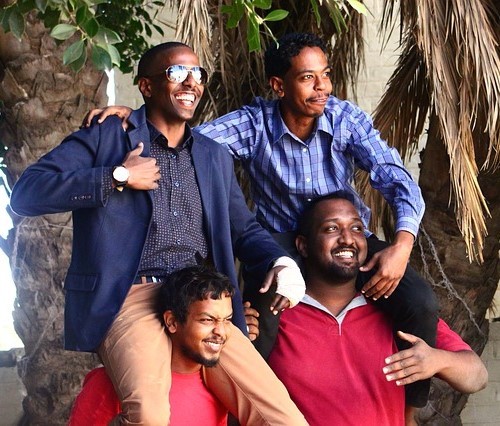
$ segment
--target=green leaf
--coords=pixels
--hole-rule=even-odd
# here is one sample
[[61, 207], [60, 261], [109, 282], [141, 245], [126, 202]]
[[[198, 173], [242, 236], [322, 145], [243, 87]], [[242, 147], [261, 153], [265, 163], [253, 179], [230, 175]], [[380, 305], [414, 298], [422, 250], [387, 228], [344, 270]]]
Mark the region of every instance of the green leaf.
[[8, 22], [10, 29], [10, 30], [16, 38], [20, 40], [21, 39], [24, 32], [25, 24], [24, 18], [23, 15], [16, 10], [13, 10], [10, 15], [9, 18]]
[[250, 52], [260, 51], [261, 47], [259, 31], [259, 25], [254, 15], [249, 15], [248, 17], [247, 38], [248, 47]]
[[267, 10], [268, 9], [270, 9], [272, 5], [272, 0], [252, 0], [251, 3], [252, 3], [254, 7]]
[[10, 31], [9, 20], [10, 15], [13, 9], [11, 8], [7, 8], [3, 9], [0, 9], [0, 24], [5, 32], [6, 32]]
[[95, 37], [94, 36], [95, 40], [98, 44], [113, 44], [120, 43], [122, 40], [118, 34], [114, 31], [102, 26], [100, 26], [97, 33]]
[[48, 0], [35, 0], [36, 7], [43, 13], [44, 13], [47, 7]]
[[61, 12], [58, 10], [48, 8], [45, 13], [41, 14], [40, 13], [40, 18], [43, 22], [46, 28], [53, 28], [60, 22], [60, 18]]
[[245, 10], [243, 4], [236, 2], [231, 5], [225, 5], [220, 8], [221, 12], [229, 15], [228, 20], [226, 27], [229, 29], [236, 28], [243, 17]]
[[107, 45], [107, 49], [109, 54], [110, 54], [112, 63], [116, 66], [120, 66], [121, 59], [119, 51], [117, 50], [115, 46], [111, 45]]
[[69, 65], [70, 68], [76, 72], [78, 72], [82, 69], [85, 64], [87, 57], [85, 48], [82, 52], [81, 56], [75, 60], [75, 61], [70, 64]]
[[285, 10], [281, 9], [277, 9], [272, 11], [264, 17], [264, 21], [279, 21], [284, 19], [288, 16], [289, 12]]
[[78, 25], [82, 25], [89, 17], [89, 11], [88, 7], [84, 6], [82, 6], [78, 8], [76, 12], [76, 22]]
[[321, 24], [321, 16], [319, 12], [319, 6], [317, 2], [317, 0], [310, 0], [311, 6], [313, 10], [314, 15], [316, 20], [317, 27], [320, 28]]
[[66, 65], [70, 64], [76, 61], [81, 58], [82, 54], [84, 54], [84, 41], [82, 40], [78, 40], [72, 44], [67, 48], [65, 50], [63, 54], [63, 63]]
[[361, 14], [366, 15], [368, 14], [368, 10], [365, 5], [361, 2], [357, 0], [346, 0], [354, 10]]
[[52, 30], [50, 34], [52, 37], [58, 40], [66, 40], [70, 38], [77, 31], [77, 27], [74, 26], [69, 24], [57, 24]]
[[94, 44], [92, 48], [92, 61], [96, 68], [100, 70], [111, 69], [112, 67], [112, 62], [111, 57], [106, 49]]
[[37, 8], [34, 0], [25, 0], [23, 1], [17, 1], [16, 6], [17, 10], [23, 15]]
[[90, 38], [92, 38], [97, 35], [99, 29], [99, 25], [95, 18], [91, 18], [87, 20], [87, 21], [83, 23], [82, 27], [86, 32]]

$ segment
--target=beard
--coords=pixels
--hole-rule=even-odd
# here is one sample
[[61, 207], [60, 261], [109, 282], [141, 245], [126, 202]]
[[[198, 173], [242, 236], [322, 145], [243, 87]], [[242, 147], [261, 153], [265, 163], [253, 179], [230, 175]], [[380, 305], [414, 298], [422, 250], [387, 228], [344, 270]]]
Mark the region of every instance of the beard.
[[359, 272], [360, 265], [359, 262], [355, 262], [349, 266], [345, 265], [340, 265], [332, 262], [322, 268], [324, 275], [330, 279], [334, 278], [336, 282], [337, 281], [347, 281], [356, 278]]
[[210, 367], [215, 367], [219, 362], [219, 356], [212, 358], [207, 358], [205, 357], [201, 354], [192, 350], [186, 346], [182, 346], [181, 349], [183, 354], [188, 358], [200, 364], [205, 367], [212, 368]]

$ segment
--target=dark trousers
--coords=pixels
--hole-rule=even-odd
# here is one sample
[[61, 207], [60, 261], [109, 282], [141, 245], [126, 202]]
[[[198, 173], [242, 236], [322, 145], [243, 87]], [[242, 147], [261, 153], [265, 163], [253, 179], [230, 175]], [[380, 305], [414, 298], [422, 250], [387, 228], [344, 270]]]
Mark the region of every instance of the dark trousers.
[[[438, 316], [438, 303], [435, 295], [430, 285], [408, 264], [405, 274], [393, 294], [388, 299], [382, 298], [373, 302], [392, 318], [395, 332], [399, 330], [416, 335], [426, 341], [430, 346], [435, 347], [436, 331]], [[275, 341], [278, 330], [279, 316], [275, 316], [270, 312], [269, 307], [274, 296], [276, 288], [271, 288], [269, 292], [262, 294], [258, 292], [261, 284], [243, 271], [243, 277], [245, 282], [244, 293], [244, 300], [249, 300], [254, 308], [259, 311], [260, 335], [254, 342], [255, 347], [265, 359], [269, 356]], [[430, 379], [407, 385], [405, 389], [407, 404], [417, 407], [426, 406], [430, 385]], [[294, 233], [273, 234], [277, 241], [300, 265], [301, 260], [294, 243], [295, 237]], [[387, 247], [388, 243], [373, 236], [368, 239], [368, 258]], [[374, 272], [359, 274], [356, 286], [359, 291]], [[396, 342], [399, 349], [405, 349], [410, 345], [396, 337]]]

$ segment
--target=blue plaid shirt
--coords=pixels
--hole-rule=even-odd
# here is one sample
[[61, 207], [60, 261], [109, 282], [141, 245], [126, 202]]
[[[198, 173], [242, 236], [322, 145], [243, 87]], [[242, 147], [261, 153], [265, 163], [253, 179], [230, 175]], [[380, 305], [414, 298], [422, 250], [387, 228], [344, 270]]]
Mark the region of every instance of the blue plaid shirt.
[[370, 184], [380, 192], [392, 207], [396, 217], [396, 231], [405, 230], [416, 236], [425, 207], [420, 190], [405, 167], [396, 149], [388, 147], [374, 127], [370, 116], [352, 103], [330, 96], [323, 114], [317, 120], [316, 127], [308, 140], [304, 142], [289, 131], [281, 117], [278, 100], [268, 101], [258, 97], [250, 104], [194, 129], [228, 147], [231, 154], [241, 162], [251, 178], [251, 195], [256, 207], [257, 218], [261, 224], [272, 232], [284, 232], [296, 230], [298, 220], [306, 204], [315, 198], [342, 189], [353, 194], [356, 206], [365, 225], [369, 223], [370, 211], [354, 189], [353, 180], [356, 166], [370, 173]]

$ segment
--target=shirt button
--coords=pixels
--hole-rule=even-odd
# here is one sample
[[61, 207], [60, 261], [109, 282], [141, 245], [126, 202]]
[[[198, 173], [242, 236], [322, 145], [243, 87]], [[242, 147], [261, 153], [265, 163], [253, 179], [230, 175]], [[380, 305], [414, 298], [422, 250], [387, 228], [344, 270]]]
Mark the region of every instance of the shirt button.
[[307, 198], [307, 202], [311, 202], [313, 200], [311, 198]]
[[302, 148], [302, 152], [305, 153], [307, 153], [307, 148], [303, 147], [305, 148]]
[[173, 214], [173, 216], [177, 217], [178, 216], [178, 212], [176, 211], [175, 211], [171, 214]]
[[176, 245], [177, 243], [179, 245], [181, 242], [180, 238], [179, 240], [178, 238], [176, 241]]
[[306, 177], [306, 182], [308, 182], [308, 184], [311, 180], [311, 179], [309, 176], [307, 179]]
[[180, 185], [180, 183], [176, 181], [174, 184], [175, 187], [179, 187]]

